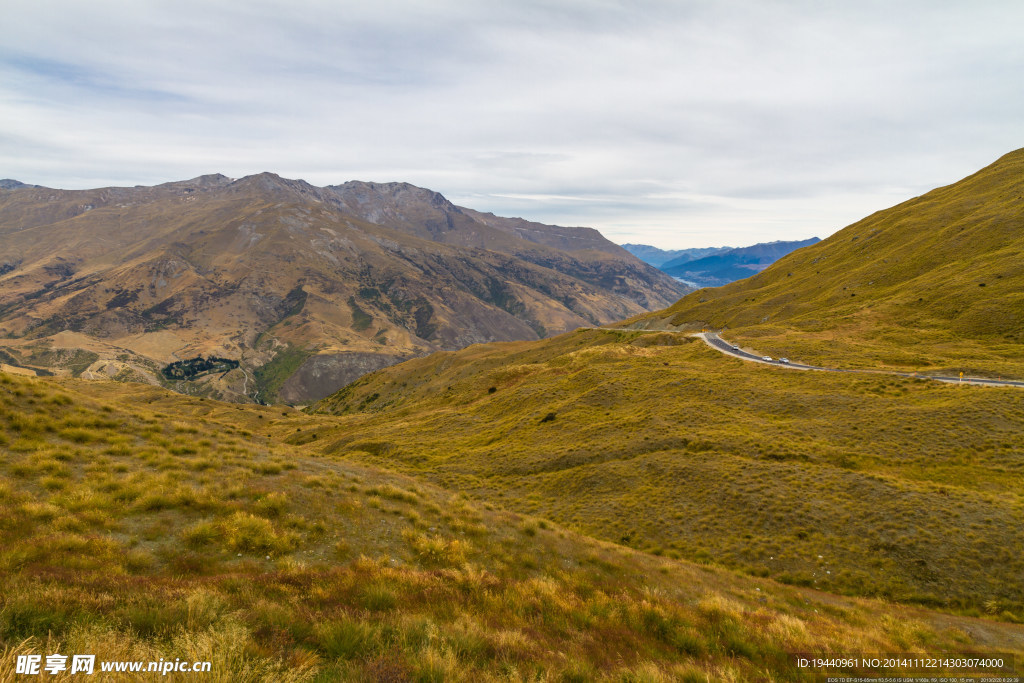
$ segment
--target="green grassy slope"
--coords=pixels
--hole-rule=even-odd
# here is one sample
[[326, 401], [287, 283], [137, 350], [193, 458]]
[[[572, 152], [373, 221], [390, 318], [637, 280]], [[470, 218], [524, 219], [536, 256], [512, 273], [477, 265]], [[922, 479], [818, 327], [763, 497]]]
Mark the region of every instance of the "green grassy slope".
[[1017, 150], [967, 178], [872, 215], [844, 229], [820, 243], [794, 252], [754, 277], [718, 288], [695, 291], [664, 311], [635, 318], [629, 324], [651, 327], [666, 323], [688, 329], [705, 327], [724, 328], [737, 339], [744, 339], [766, 352], [830, 365], [887, 366], [922, 370], [961, 369], [974, 373], [1024, 375], [1024, 150]]
[[[366, 680], [811, 680], [793, 662], [792, 652], [1024, 651], [1024, 628], [877, 602], [847, 599], [651, 555], [585, 537], [549, 522], [469, 500], [400, 474], [306, 452], [327, 437], [337, 420], [278, 408], [232, 405], [179, 396], [152, 387], [0, 376], [0, 582], [0, 680], [11, 680], [17, 653], [94, 652], [100, 660], [212, 660], [211, 681]], [[281, 442], [286, 435], [306, 447]]]
[[1023, 391], [877, 376], [803, 372], [753, 365], [725, 356], [682, 334], [588, 330], [536, 343], [486, 345], [412, 361], [368, 376], [316, 406], [319, 411], [342, 416], [342, 422], [318, 442], [323, 453], [396, 468], [522, 512], [543, 515], [585, 533], [654, 553], [718, 564], [796, 584], [980, 612], [994, 609], [1012, 619], [1024, 619], [1024, 530]]

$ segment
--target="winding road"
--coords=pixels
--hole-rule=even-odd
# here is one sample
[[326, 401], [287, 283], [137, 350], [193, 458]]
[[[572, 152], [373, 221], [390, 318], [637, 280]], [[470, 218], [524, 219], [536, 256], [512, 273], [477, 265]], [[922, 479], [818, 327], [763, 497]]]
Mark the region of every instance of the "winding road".
[[744, 350], [720, 337], [715, 332], [703, 332], [693, 335], [702, 339], [711, 347], [723, 353], [748, 361], [761, 363], [796, 370], [812, 370], [832, 372], [846, 372], [895, 375], [903, 377], [934, 380], [950, 383], [995, 386], [1003, 386], [1024, 387], [1024, 381], [1020, 381], [966, 377], [961, 378], [877, 370], [863, 370], [830, 368], [790, 362], [785, 364], [777, 359], [766, 361], [763, 356]]

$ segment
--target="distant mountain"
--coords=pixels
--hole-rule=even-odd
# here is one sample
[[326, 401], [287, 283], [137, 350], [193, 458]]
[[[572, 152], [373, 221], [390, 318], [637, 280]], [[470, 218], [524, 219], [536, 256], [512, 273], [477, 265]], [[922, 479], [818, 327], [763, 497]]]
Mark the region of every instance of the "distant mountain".
[[[687, 289], [604, 238], [596, 230], [543, 225], [459, 208], [436, 192], [403, 183], [352, 182], [324, 188], [264, 173], [236, 180], [215, 174], [151, 187], [62, 191], [10, 183], [0, 190], [0, 360], [10, 365], [98, 377], [158, 382], [186, 392], [226, 398], [306, 402], [326, 395], [365, 373], [410, 357], [490, 341], [535, 339], [579, 327], [598, 325], [669, 305]], [[237, 369], [226, 363], [193, 363], [184, 367], [218, 367], [224, 372], [187, 373], [189, 380], [169, 379], [160, 372], [165, 365], [201, 356], [239, 362]]]
[[22, 188], [37, 188], [41, 186], [26, 184], [16, 180], [10, 179], [0, 179], [0, 190], [8, 190]]
[[715, 287], [748, 277], [763, 270], [780, 258], [800, 248], [819, 242], [819, 238], [815, 237], [806, 240], [798, 241], [778, 241], [758, 244], [747, 247], [729, 249], [697, 259], [679, 258], [667, 262], [660, 266], [661, 270], [671, 275], [697, 287]]
[[676, 250], [665, 250], [644, 244], [625, 244], [621, 246], [638, 258], [695, 288], [720, 286], [747, 277], [766, 268], [779, 258], [798, 248], [818, 242], [818, 237], [809, 240], [790, 242], [779, 241], [738, 248], [730, 247], [711, 247]]
[[657, 268], [668, 262], [673, 261], [681, 263], [727, 251], [732, 247], [709, 247], [674, 250], [664, 250], [653, 246], [641, 244], [623, 244], [622, 247], [641, 260]]

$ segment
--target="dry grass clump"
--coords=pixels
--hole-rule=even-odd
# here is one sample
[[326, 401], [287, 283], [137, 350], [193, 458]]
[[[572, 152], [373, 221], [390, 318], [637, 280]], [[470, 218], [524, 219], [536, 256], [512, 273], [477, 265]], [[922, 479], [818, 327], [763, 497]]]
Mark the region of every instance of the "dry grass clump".
[[419, 561], [427, 566], [436, 567], [461, 567], [465, 562], [469, 544], [465, 541], [458, 539], [447, 539], [438, 535], [428, 535], [412, 530], [406, 530], [403, 535]]
[[218, 522], [200, 522], [184, 530], [181, 535], [183, 542], [191, 548], [205, 548], [216, 544], [226, 550], [249, 554], [267, 554], [280, 555], [294, 550], [300, 541], [297, 534], [279, 529], [270, 520], [237, 510], [229, 517]]

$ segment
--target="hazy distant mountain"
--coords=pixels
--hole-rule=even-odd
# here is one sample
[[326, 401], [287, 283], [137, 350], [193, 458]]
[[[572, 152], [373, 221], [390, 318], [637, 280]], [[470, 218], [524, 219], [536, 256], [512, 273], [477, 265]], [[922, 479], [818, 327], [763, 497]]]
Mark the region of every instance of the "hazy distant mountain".
[[697, 287], [715, 287], [748, 277], [763, 270], [780, 258], [802, 247], [819, 242], [819, 238], [815, 237], [806, 240], [798, 241], [778, 241], [758, 244], [747, 247], [729, 249], [706, 257], [695, 259], [677, 259], [664, 263], [659, 269]]
[[7, 190], [21, 188], [36, 188], [40, 186], [26, 184], [13, 179], [0, 179], [0, 189]]
[[779, 241], [738, 248], [730, 247], [711, 247], [674, 250], [665, 250], [644, 244], [625, 244], [621, 246], [643, 261], [694, 287], [718, 286], [744, 278], [762, 270], [779, 258], [800, 247], [817, 242], [818, 238], [794, 242]]
[[710, 247], [673, 250], [664, 250], [653, 246], [641, 244], [623, 244], [622, 247], [643, 261], [655, 267], [659, 268], [664, 264], [671, 261], [683, 262], [693, 260], [729, 250], [732, 247]]
[[239, 361], [239, 368], [221, 364], [194, 382], [173, 381], [175, 389], [230, 398], [244, 396], [303, 402], [326, 395], [364, 373], [407, 358], [479, 342], [538, 338], [582, 326], [598, 325], [670, 305], [687, 289], [590, 229], [557, 227], [498, 217], [457, 207], [435, 192], [403, 183], [351, 183], [323, 188], [265, 173], [235, 180], [216, 174], [157, 186], [69, 191], [32, 187], [11, 180], [0, 192], [0, 357], [5, 363], [79, 374], [160, 382], [163, 365], [204, 355]]

